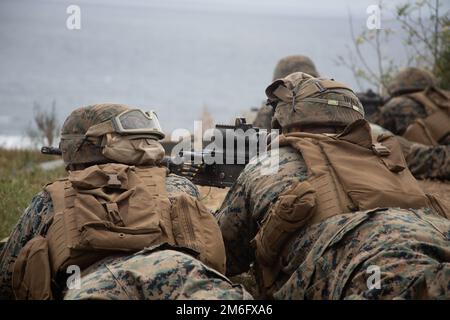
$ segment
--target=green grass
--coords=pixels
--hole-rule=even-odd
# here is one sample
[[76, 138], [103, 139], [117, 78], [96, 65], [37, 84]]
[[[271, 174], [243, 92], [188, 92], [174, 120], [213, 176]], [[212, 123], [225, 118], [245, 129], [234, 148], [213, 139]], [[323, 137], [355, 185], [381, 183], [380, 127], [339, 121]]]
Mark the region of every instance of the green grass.
[[50, 171], [43, 171], [36, 165], [41, 162], [57, 159], [57, 157], [42, 155], [39, 151], [25, 150], [6, 150], [0, 148], [0, 240], [8, 236], [11, 230], [24, 210], [29, 204], [34, 195], [40, 191], [44, 185], [66, 175], [63, 167]]

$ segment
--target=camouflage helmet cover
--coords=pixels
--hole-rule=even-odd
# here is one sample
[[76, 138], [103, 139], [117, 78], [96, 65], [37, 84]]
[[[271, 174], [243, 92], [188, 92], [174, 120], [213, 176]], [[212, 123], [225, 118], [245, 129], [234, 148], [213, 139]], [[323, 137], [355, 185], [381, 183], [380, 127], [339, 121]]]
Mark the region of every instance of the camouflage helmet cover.
[[64, 163], [68, 166], [74, 164], [98, 164], [112, 161], [104, 156], [102, 151], [103, 147], [102, 142], [103, 136], [101, 133], [96, 137], [88, 136], [90, 131], [102, 124], [105, 124], [117, 116], [127, 111], [137, 110], [121, 104], [98, 104], [76, 109], [68, 116], [63, 125], [61, 132], [61, 136], [60, 147]]
[[66, 119], [62, 127], [61, 134], [60, 148], [62, 153], [63, 160], [66, 165], [88, 163], [103, 163], [109, 160], [102, 155], [100, 146], [84, 139], [83, 135], [94, 125], [101, 123], [108, 120], [124, 111], [129, 110], [126, 106], [115, 104], [98, 104], [79, 108], [73, 111]]
[[273, 76], [273, 80], [283, 78], [294, 72], [301, 72], [306, 73], [314, 77], [318, 77], [319, 75], [313, 62], [309, 57], [301, 55], [295, 55], [291, 56], [280, 59], [275, 68]]
[[345, 126], [359, 119], [364, 119], [364, 110], [362, 104], [352, 90], [345, 85], [331, 79], [321, 78], [315, 78], [307, 74], [300, 72], [296, 72], [282, 79], [277, 80], [267, 87], [266, 94], [270, 103], [275, 107], [275, 113], [272, 122], [272, 128], [288, 128], [294, 126]]
[[408, 67], [400, 71], [389, 83], [387, 87], [388, 93], [392, 96], [397, 96], [406, 93], [414, 92], [423, 90], [430, 86], [436, 85], [437, 81], [432, 73], [423, 69], [416, 68], [412, 67]]

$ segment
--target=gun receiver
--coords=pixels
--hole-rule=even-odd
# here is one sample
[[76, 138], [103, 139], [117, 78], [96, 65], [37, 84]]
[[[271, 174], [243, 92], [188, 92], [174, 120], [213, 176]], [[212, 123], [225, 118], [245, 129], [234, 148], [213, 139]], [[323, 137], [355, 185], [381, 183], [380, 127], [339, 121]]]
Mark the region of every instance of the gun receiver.
[[366, 116], [369, 116], [376, 112], [382, 105], [386, 102], [384, 98], [370, 89], [365, 92], [360, 92], [356, 93], [356, 94], [358, 98], [361, 102], [364, 108]]
[[[185, 177], [189, 179], [194, 183], [198, 185], [218, 187], [223, 188], [232, 186], [249, 160], [267, 149], [267, 131], [254, 128], [251, 124], [247, 124], [245, 118], [237, 118], [234, 126], [232, 125], [216, 125], [212, 139], [212, 143], [210, 144], [200, 152], [191, 151], [182, 151], [179, 155], [182, 159], [180, 165], [180, 159], [166, 158], [161, 162], [168, 167], [171, 172]], [[210, 159], [214, 159], [213, 163]]]
[[221, 188], [230, 187], [237, 179], [240, 173], [245, 168], [245, 164], [240, 165], [236, 164], [235, 165], [225, 164], [215, 164], [209, 165], [205, 163], [198, 165], [191, 163], [175, 164], [171, 157], [165, 157], [160, 163], [168, 167], [170, 172], [187, 178], [195, 184], [205, 186], [211, 186]]

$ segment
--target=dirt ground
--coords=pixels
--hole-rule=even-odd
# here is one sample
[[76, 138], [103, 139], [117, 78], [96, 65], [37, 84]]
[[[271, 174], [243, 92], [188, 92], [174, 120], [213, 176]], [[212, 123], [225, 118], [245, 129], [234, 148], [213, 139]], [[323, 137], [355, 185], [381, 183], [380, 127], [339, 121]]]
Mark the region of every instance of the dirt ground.
[[219, 188], [202, 186], [198, 186], [198, 188], [201, 194], [201, 200], [205, 205], [208, 208], [213, 211], [219, 209], [229, 189], [230, 188]]

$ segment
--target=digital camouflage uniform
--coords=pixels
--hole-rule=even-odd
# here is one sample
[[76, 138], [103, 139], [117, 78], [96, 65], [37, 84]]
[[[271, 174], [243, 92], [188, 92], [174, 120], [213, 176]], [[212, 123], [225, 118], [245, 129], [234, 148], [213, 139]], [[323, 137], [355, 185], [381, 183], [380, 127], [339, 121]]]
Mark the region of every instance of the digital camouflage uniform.
[[[450, 299], [450, 221], [433, 215], [431, 209], [417, 210], [407, 210], [391, 208], [375, 210], [371, 212], [358, 212], [339, 215], [302, 229], [288, 249], [289, 266], [277, 280], [278, 291], [273, 296], [277, 299], [362, 299], [427, 298]], [[307, 180], [307, 170], [304, 160], [298, 152], [289, 147], [283, 147], [251, 161], [246, 167], [235, 184], [228, 193], [221, 207], [216, 213], [224, 238], [227, 255], [227, 272], [230, 276], [247, 271], [256, 256], [250, 244], [257, 231], [257, 221], [261, 221], [266, 214], [268, 208], [286, 188], [298, 181]], [[381, 273], [381, 289], [367, 287], [367, 282], [372, 273], [368, 272], [368, 266], [379, 266]], [[266, 176], [261, 174], [261, 169], [273, 161], [269, 157], [279, 157], [279, 171], [275, 174]]]
[[[234, 299], [251, 298], [247, 292], [240, 286], [234, 285], [225, 277], [187, 254], [172, 250], [158, 250], [154, 252], [144, 251], [128, 256], [106, 258], [94, 264], [82, 272], [81, 288], [68, 290], [64, 298], [69, 299]], [[47, 192], [43, 191], [34, 197], [30, 205], [24, 212], [0, 255], [0, 299], [14, 299], [11, 284], [11, 268], [24, 245], [36, 235], [46, 217], [53, 209], [51, 198]], [[188, 179], [174, 175], [168, 175], [166, 185], [170, 198], [177, 193], [183, 192], [195, 197], [199, 196], [197, 188]]]
[[[445, 145], [433, 146], [429, 146], [417, 143], [410, 142], [402, 137], [400, 136], [396, 136], [402, 146], [406, 161], [409, 169], [416, 179], [429, 179], [450, 180], [450, 147]], [[372, 124], [371, 125], [372, 130], [377, 134], [391, 134], [393, 133], [378, 125]]]
[[[392, 98], [371, 117], [371, 121], [381, 126], [396, 135], [402, 136], [406, 130], [416, 119], [425, 118], [427, 114], [423, 105], [407, 96], [406, 94], [423, 90], [429, 86], [435, 85], [436, 81], [432, 75], [425, 71], [414, 68], [407, 68], [399, 73], [391, 82], [388, 86], [388, 90]], [[440, 146], [425, 146], [417, 144], [412, 147], [406, 157], [409, 168], [415, 177], [422, 179], [426, 178], [446, 180], [450, 180], [450, 134], [439, 141]]]
[[[270, 279], [258, 276], [262, 288], [275, 275], [275, 284], [268, 283], [268, 295], [280, 299], [400, 299], [424, 298], [450, 299], [450, 222], [431, 208], [411, 210], [375, 207], [380, 201], [366, 207], [366, 211], [345, 212], [352, 210], [347, 206], [329, 216], [318, 210], [328, 210], [334, 206], [328, 196], [339, 197], [335, 190], [327, 188], [331, 182], [317, 183], [317, 172], [307, 167], [305, 159], [323, 161], [329, 170], [338, 171], [345, 162], [336, 162], [322, 149], [323, 156], [304, 155], [292, 147], [281, 144], [279, 148], [275, 146], [267, 153], [251, 160], [228, 193], [221, 207], [216, 213], [221, 228], [227, 254], [227, 271], [230, 276], [246, 272], [254, 262], [257, 275], [262, 275], [262, 265], [265, 261]], [[362, 106], [351, 89], [332, 80], [315, 79], [301, 73], [294, 73], [271, 84], [266, 90], [266, 94], [276, 108], [272, 124], [280, 126], [284, 132], [290, 130], [309, 138], [316, 133], [338, 133], [340, 126], [347, 124], [346, 130], [356, 123], [364, 123]], [[291, 193], [300, 186], [314, 185], [313, 216], [306, 216], [309, 198], [306, 193]], [[262, 251], [267, 244], [268, 253], [276, 255], [272, 264], [266, 262], [272, 257]], [[281, 244], [270, 247], [269, 242], [260, 241], [266, 231], [268, 241]], [[387, 179], [396, 177], [380, 171], [380, 175]], [[287, 242], [279, 242], [284, 233], [288, 233]], [[346, 182], [354, 188], [359, 185], [348, 182], [353, 177], [346, 177]], [[268, 170], [274, 163], [279, 165], [275, 171]], [[356, 141], [362, 141], [363, 136], [355, 133]], [[300, 221], [299, 227], [293, 227], [293, 221]], [[301, 151], [317, 152], [312, 147]], [[319, 222], [309, 224], [306, 219]], [[375, 274], [378, 281], [371, 282]], [[354, 190], [363, 194], [368, 191]], [[290, 202], [294, 197], [297, 204]], [[316, 216], [324, 219], [314, 220]], [[351, 108], [346, 103], [351, 101]], [[270, 218], [265, 219], [270, 212]]]
[[[402, 135], [408, 127], [410, 125], [418, 118], [422, 118], [426, 117], [426, 113], [424, 107], [417, 102], [407, 97], [399, 96], [391, 99], [381, 108], [379, 113], [373, 118], [374, 122], [386, 129], [397, 135]], [[450, 136], [446, 136], [441, 143], [441, 145], [450, 145]]]
[[410, 170], [417, 179], [437, 179], [450, 181], [450, 145], [428, 146], [417, 144], [413, 144], [410, 148], [406, 158], [408, 166]]
[[106, 259], [87, 270], [82, 278], [82, 289], [69, 289], [64, 298], [69, 300], [76, 299], [95, 299], [146, 300], [203, 299], [209, 300], [216, 299], [251, 299], [250, 295], [239, 285], [234, 285], [224, 276], [188, 255], [179, 251], [167, 250], [146, 253], [145, 250], [132, 256]]
[[[192, 253], [192, 250], [170, 246], [164, 238], [155, 245], [136, 248], [146, 248], [134, 254], [114, 254], [105, 259], [104, 250], [98, 260], [82, 271], [81, 288], [66, 289], [66, 283], [57, 283], [65, 299], [246, 299], [251, 297], [241, 286], [232, 284], [227, 278], [187, 253]], [[163, 137], [156, 115], [116, 104], [102, 104], [76, 109], [66, 120], [62, 128], [60, 147], [66, 168], [72, 171], [84, 173], [92, 167], [97, 176], [104, 176], [105, 172], [91, 165], [105, 163], [124, 167], [123, 164], [135, 165], [137, 170], [140, 165], [152, 168], [164, 155], [164, 148], [156, 141]], [[17, 291], [12, 289], [13, 267], [26, 250], [20, 251], [36, 236], [43, 235], [51, 242], [50, 236], [54, 235], [55, 223], [62, 213], [70, 220], [67, 212], [74, 208], [80, 209], [80, 217], [85, 213], [76, 204], [71, 207], [64, 197], [64, 211], [52, 215], [57, 202], [53, 203], [54, 189], [46, 189], [34, 197], [30, 205], [23, 214], [0, 253], [0, 299], [13, 299]], [[172, 174], [165, 177], [165, 190], [169, 201], [175, 208], [183, 194], [198, 200], [199, 194], [197, 187], [185, 178]], [[120, 189], [134, 192], [133, 196], [151, 195], [149, 199], [137, 198], [132, 202], [128, 199], [127, 214], [135, 211], [137, 220], [139, 212], [135, 207], [138, 201], [145, 206], [145, 200], [150, 207], [156, 197], [151, 193], [138, 193], [142, 184], [129, 189], [118, 180], [118, 170], [110, 174], [106, 187], [118, 189], [113, 177], [119, 182]], [[116, 225], [117, 221], [110, 217], [111, 212], [91, 212], [88, 219], [96, 219], [91, 216], [105, 217], [102, 223]], [[133, 132], [120, 135], [118, 121], [121, 126], [140, 131], [136, 137]], [[81, 182], [89, 186], [94, 181], [84, 177]], [[112, 198], [104, 206], [111, 205], [117, 198]], [[97, 184], [93, 184], [98, 192], [104, 192]], [[115, 214], [121, 215], [118, 204], [114, 202], [117, 207]], [[178, 219], [177, 225], [189, 228]], [[155, 176], [155, 186], [159, 184], [158, 176]], [[210, 221], [215, 224], [215, 220], [212, 216], [206, 223]], [[28, 292], [24, 299], [33, 298]], [[116, 153], [112, 153], [114, 146], [118, 146]], [[124, 233], [118, 233], [118, 237], [125, 237]], [[154, 185], [144, 185], [147, 190]], [[111, 196], [105, 190], [104, 197]], [[75, 190], [72, 179], [71, 190]], [[34, 278], [35, 274], [31, 272], [30, 277]], [[47, 223], [52, 216], [53, 222]], [[53, 251], [56, 256], [61, 252]], [[83, 255], [91, 252], [84, 250]], [[165, 222], [160, 219], [158, 225]], [[124, 120], [117, 120], [120, 115]], [[191, 213], [187, 207], [185, 212]], [[66, 231], [67, 237], [72, 236]], [[93, 202], [101, 206], [100, 202]], [[133, 184], [127, 180], [128, 185]], [[143, 230], [135, 227], [137, 231]]]

